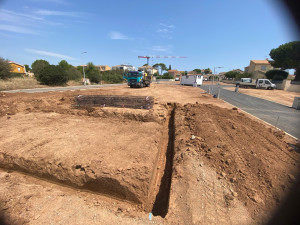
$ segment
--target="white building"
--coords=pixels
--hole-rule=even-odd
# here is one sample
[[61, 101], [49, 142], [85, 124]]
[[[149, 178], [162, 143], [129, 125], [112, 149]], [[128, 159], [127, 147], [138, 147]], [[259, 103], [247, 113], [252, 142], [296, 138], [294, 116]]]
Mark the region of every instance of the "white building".
[[124, 70], [131, 71], [136, 71], [136, 68], [131, 65], [127, 64], [122, 64], [120, 65], [112, 66], [112, 70], [118, 70], [118, 69], [123, 70], [126, 71]]

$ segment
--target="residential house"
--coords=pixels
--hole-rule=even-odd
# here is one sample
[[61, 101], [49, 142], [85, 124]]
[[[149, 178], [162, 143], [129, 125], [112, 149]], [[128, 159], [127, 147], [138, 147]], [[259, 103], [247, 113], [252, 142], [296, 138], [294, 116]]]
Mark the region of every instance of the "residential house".
[[[95, 68], [102, 72], [103, 71], [108, 71], [112, 69], [107, 65], [95, 65]], [[82, 65], [80, 66], [84, 66], [85, 70], [87, 67], [87, 65]]]
[[195, 71], [190, 71], [186, 74], [189, 75], [196, 75], [198, 73]]
[[274, 68], [267, 59], [265, 60], [250, 60], [250, 65], [246, 67], [245, 68], [244, 72], [247, 73], [251, 73], [253, 79], [265, 78], [265, 73], [270, 70], [274, 69]]
[[178, 80], [180, 80], [181, 76], [181, 72], [177, 70], [168, 70], [169, 75], [174, 77], [173, 78], [173, 79]]
[[13, 73], [17, 73], [25, 75], [26, 73], [26, 71], [25, 66], [12, 61], [7, 62], [9, 63], [11, 67], [11, 71], [9, 72]]
[[[231, 71], [236, 72], [238, 72], [243, 74], [245, 72], [240, 69], [235, 69]], [[219, 74], [221, 74], [220, 72]]]
[[107, 71], [112, 70], [110, 69], [112, 68], [107, 65], [96, 65], [95, 67], [101, 71], [102, 72], [103, 71]]
[[112, 70], [118, 70], [118, 69], [123, 70], [126, 71], [124, 70], [131, 71], [136, 71], [136, 68], [131, 65], [127, 64], [122, 64], [120, 65], [112, 66]]
[[138, 70], [142, 71], [147, 72], [147, 73], [152, 75], [158, 72], [158, 70], [149, 65], [145, 65], [145, 66], [138, 67]]

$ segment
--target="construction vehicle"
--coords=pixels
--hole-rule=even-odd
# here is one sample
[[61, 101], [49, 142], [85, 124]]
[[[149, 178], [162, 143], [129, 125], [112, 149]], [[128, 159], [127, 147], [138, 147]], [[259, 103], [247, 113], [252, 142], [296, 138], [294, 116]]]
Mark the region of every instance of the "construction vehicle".
[[123, 78], [127, 80], [128, 86], [130, 86], [130, 88], [138, 87], [142, 88], [143, 87], [150, 87], [150, 85], [152, 81], [152, 75], [149, 74], [143, 71], [127, 71], [123, 74]]
[[266, 79], [258, 79], [255, 81], [254, 81], [250, 78], [241, 78], [241, 80], [237, 82], [236, 83], [237, 88], [238, 86], [242, 88], [252, 88], [265, 89], [269, 89], [271, 90], [276, 88], [276, 85], [272, 83], [271, 82], [270, 80]]

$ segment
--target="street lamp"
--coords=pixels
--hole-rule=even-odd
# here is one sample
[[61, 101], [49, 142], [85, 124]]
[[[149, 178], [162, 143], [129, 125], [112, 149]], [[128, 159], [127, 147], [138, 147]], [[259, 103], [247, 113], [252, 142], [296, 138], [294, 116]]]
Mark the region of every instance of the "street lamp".
[[[214, 67], [214, 71], [212, 85], [212, 91], [213, 91], [214, 82], [215, 70], [217, 68], [224, 68], [222, 67]], [[212, 92], [212, 93], [213, 93], [214, 92]]]
[[[84, 81], [84, 85], [86, 85], [86, 81], [84, 67], [84, 62], [83, 64], [83, 69]], [[88, 52], [83, 52], [80, 54], [84, 54]]]

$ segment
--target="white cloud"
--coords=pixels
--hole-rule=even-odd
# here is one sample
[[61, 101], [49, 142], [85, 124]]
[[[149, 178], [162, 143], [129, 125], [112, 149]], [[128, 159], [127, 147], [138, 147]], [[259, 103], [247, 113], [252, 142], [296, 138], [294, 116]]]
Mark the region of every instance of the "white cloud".
[[40, 2], [46, 2], [58, 4], [68, 4], [67, 1], [63, 0], [33, 0], [31, 1]]
[[37, 33], [29, 29], [22, 27], [10, 25], [0, 25], [0, 30], [2, 30], [16, 33], [27, 34], [35, 34]]
[[162, 29], [158, 29], [157, 32], [162, 33], [168, 33], [170, 31], [168, 29], [164, 28]]
[[29, 27], [34, 27], [38, 26], [42, 24], [45, 24], [54, 26], [61, 25], [61, 23], [53, 22], [46, 20], [42, 17], [41, 16], [37, 16], [30, 14], [19, 13], [7, 10], [1, 9], [0, 10], [0, 21], [4, 21], [8, 23], [13, 24], [17, 26], [19, 26], [19, 24], [22, 24], [22, 27], [28, 26]]
[[175, 28], [175, 26], [173, 25], [169, 25], [162, 23], [159, 24], [159, 25], [164, 27], [171, 28]]
[[33, 53], [40, 55], [49, 56], [61, 59], [76, 60], [75, 58], [61, 54], [52, 52], [45, 51], [41, 50], [31, 49], [25, 49], [25, 51]]
[[116, 40], [133, 40], [133, 38], [131, 38], [119, 32], [110, 32], [109, 35], [110, 38]]
[[14, 23], [21, 23], [25, 21], [42, 21], [43, 19], [43, 18], [35, 16], [28, 14], [18, 13], [8, 10], [0, 9], [0, 20], [9, 22]]
[[38, 10], [33, 12], [35, 13], [35, 14], [43, 16], [62, 16], [77, 17], [81, 15], [83, 13], [77, 12], [62, 11], [58, 11], [44, 10]]
[[158, 45], [156, 46], [152, 46], [151, 50], [153, 51], [162, 52], [170, 52], [170, 51], [172, 47], [171, 45], [163, 46]]

